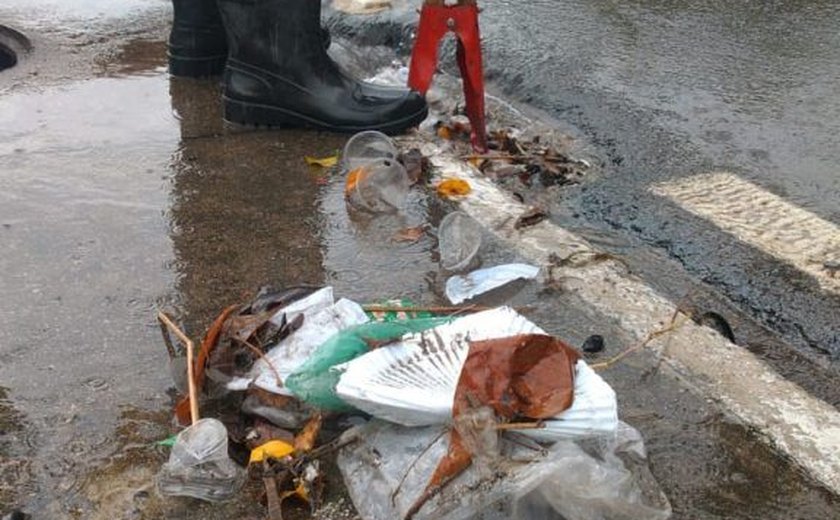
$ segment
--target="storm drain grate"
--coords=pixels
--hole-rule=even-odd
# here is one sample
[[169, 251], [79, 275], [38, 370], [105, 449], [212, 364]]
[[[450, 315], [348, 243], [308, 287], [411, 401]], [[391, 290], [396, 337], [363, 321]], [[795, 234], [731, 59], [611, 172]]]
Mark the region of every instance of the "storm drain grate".
[[17, 64], [17, 53], [13, 50], [4, 44], [0, 43], [0, 71], [13, 67]]
[[28, 38], [22, 33], [10, 27], [0, 24], [0, 72], [13, 67], [18, 64], [19, 60], [21, 59], [32, 50], [32, 45]]

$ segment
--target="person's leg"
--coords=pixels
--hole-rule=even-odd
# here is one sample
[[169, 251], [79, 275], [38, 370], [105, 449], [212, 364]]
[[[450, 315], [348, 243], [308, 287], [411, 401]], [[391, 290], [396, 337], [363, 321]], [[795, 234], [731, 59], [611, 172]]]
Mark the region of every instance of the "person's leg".
[[170, 73], [175, 76], [200, 78], [220, 75], [224, 69], [228, 52], [225, 34], [216, 0], [173, 0], [174, 21], [168, 42], [168, 57]]
[[[168, 43], [169, 72], [175, 76], [200, 78], [222, 75], [227, 58], [227, 42], [216, 0], [173, 0], [173, 24]], [[322, 44], [325, 49], [329, 47], [331, 39], [328, 29], [321, 27]]]
[[331, 59], [324, 48], [320, 26], [320, 0], [218, 0], [230, 52], [224, 76], [224, 111], [226, 120], [238, 123], [274, 126], [306, 127], [343, 132], [352, 132], [375, 129], [390, 133], [400, 132], [421, 122], [427, 114], [427, 107], [421, 95], [404, 89], [385, 89], [361, 83], [345, 75]]

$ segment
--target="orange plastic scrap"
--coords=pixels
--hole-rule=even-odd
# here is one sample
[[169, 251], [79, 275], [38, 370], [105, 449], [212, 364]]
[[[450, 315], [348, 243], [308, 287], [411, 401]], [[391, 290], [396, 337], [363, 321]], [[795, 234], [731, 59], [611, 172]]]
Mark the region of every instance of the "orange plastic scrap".
[[[545, 419], [555, 416], [570, 407], [573, 401], [575, 365], [580, 357], [578, 352], [557, 338], [539, 334], [528, 334], [502, 338], [472, 342], [457, 385], [453, 406], [454, 418], [478, 406], [489, 406], [500, 420], [507, 421], [514, 418]], [[471, 463], [472, 458], [457, 431], [452, 429], [450, 433], [450, 443], [447, 455], [439, 463], [424, 492], [411, 509], [415, 513], [442, 486], [466, 469]]]
[[345, 184], [345, 196], [349, 196], [355, 189], [357, 184], [360, 180], [366, 176], [367, 170], [363, 167], [358, 167], [348, 172]]
[[446, 198], [450, 198], [460, 196], [465, 196], [471, 192], [471, 187], [467, 181], [460, 179], [449, 178], [451, 179], [445, 179], [438, 184], [436, 190], [439, 196]]
[[[194, 371], [195, 377], [195, 384], [199, 392], [203, 388], [206, 364], [210, 353], [217, 343], [224, 324], [230, 315], [239, 308], [238, 304], [226, 307], [211, 325], [200, 347], [195, 363]], [[177, 421], [182, 425], [186, 425], [190, 424], [190, 401], [189, 396], [185, 396], [176, 404], [175, 413]]]

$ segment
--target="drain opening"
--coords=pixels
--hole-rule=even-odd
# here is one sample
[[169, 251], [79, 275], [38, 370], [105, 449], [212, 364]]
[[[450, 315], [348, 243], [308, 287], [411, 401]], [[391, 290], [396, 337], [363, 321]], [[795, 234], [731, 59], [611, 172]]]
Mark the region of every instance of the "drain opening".
[[0, 43], [0, 71], [13, 67], [17, 64], [17, 54], [13, 50], [6, 46]]

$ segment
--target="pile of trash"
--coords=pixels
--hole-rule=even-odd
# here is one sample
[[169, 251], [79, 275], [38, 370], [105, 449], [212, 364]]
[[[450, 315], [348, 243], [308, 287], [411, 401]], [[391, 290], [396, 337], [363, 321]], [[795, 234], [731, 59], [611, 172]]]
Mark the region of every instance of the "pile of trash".
[[[331, 287], [294, 287], [279, 291], [262, 290], [249, 304], [226, 309], [210, 329], [191, 370], [198, 383], [194, 400], [207, 379], [239, 395], [240, 424], [231, 429], [215, 418], [197, 419], [176, 436], [170, 458], [158, 476], [158, 488], [164, 495], [185, 495], [216, 502], [233, 498], [249, 477], [263, 480], [270, 519], [281, 518], [282, 500], [294, 495], [317, 507], [324, 486], [320, 458], [334, 452], [347, 489], [361, 518], [668, 518], [669, 504], [648, 472], [640, 433], [618, 420], [616, 395], [609, 385], [587, 365], [578, 351], [544, 331], [509, 306], [475, 311], [469, 307], [420, 313], [404, 305], [366, 307], [345, 298], [336, 299]], [[357, 423], [326, 444], [317, 445], [322, 422], [343, 415], [357, 416]], [[249, 450], [247, 470], [231, 459], [229, 441]], [[177, 421], [190, 424], [190, 396], [176, 410]]]
[[[368, 306], [335, 295], [332, 287], [298, 286], [277, 290], [261, 289], [249, 303], [224, 308], [197, 348], [164, 313], [158, 314], [167, 348], [174, 354], [173, 333], [186, 347], [187, 394], [175, 406], [175, 421], [184, 428], [173, 438], [170, 458], [156, 479], [161, 494], [221, 502], [234, 498], [246, 482], [262, 484], [269, 520], [281, 520], [284, 501], [292, 496], [317, 510], [322, 501], [327, 461], [337, 464], [348, 493], [361, 517], [368, 520], [404, 519], [669, 518], [670, 505], [648, 470], [641, 434], [619, 420], [615, 393], [572, 346], [549, 334], [511, 307], [478, 307], [476, 298], [515, 280], [538, 278], [539, 267], [517, 263], [475, 269], [483, 235], [481, 227], [466, 214], [455, 210], [444, 217], [437, 230], [441, 266], [448, 275], [444, 293], [453, 306], [420, 308], [402, 299]], [[362, 132], [349, 141], [339, 165], [346, 175], [345, 196], [350, 209], [378, 214], [399, 212], [409, 188], [424, 176], [424, 159], [415, 153], [401, 154], [387, 137], [376, 132]], [[464, 196], [470, 190], [454, 178], [435, 187], [442, 196]], [[199, 400], [223, 390], [213, 417], [200, 418]], [[426, 228], [403, 230], [403, 240], [414, 240]], [[315, 165], [338, 166], [338, 159], [306, 159]], [[506, 147], [519, 146], [509, 137]], [[583, 351], [599, 350], [587, 343]]]

